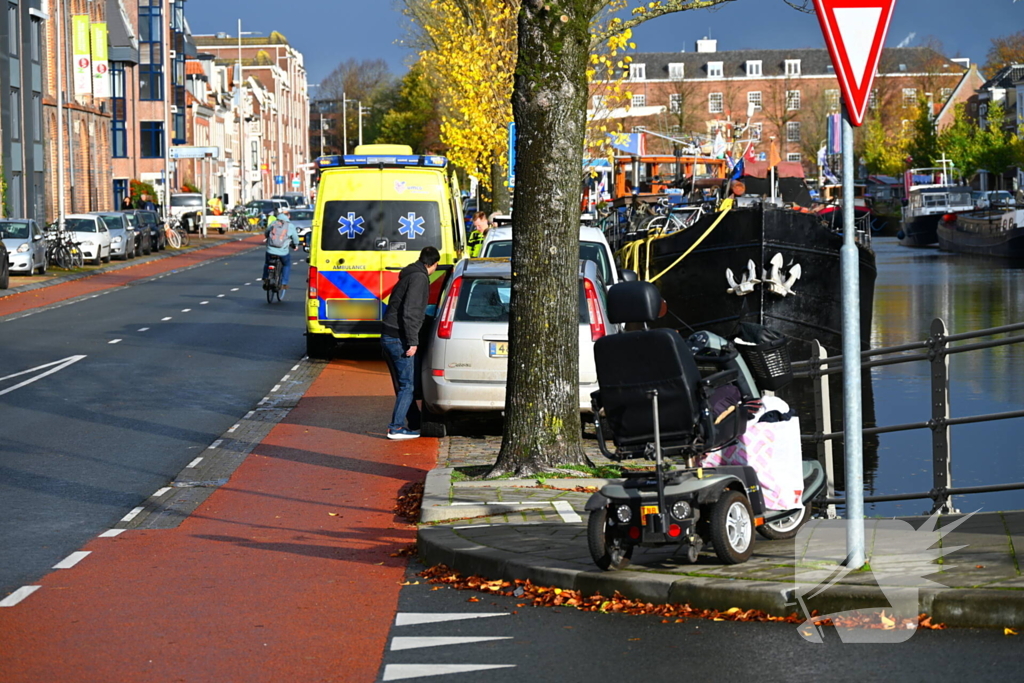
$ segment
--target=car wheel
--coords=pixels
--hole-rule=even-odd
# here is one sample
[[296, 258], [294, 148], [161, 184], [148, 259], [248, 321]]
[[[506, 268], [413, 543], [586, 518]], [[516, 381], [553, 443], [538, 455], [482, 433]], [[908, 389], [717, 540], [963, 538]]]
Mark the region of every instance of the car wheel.
[[46, 256], [44, 255], [41, 263], [39, 267], [39, 275], [46, 275], [47, 271], [47, 265], [48, 267]]
[[424, 407], [422, 411], [420, 430], [421, 436], [436, 438], [442, 438], [448, 435], [448, 425], [445, 417]]
[[102, 259], [98, 250], [95, 258], [92, 262], [92, 265], [99, 266], [103, 263]]
[[9, 267], [5, 264], [3, 266], [3, 272], [0, 276], [0, 289], [8, 289], [10, 276]]
[[746, 496], [736, 491], [726, 490], [712, 508], [710, 522], [711, 539], [718, 559], [724, 564], [730, 565], [745, 562], [752, 555], [754, 538], [753, 516], [749, 501]]

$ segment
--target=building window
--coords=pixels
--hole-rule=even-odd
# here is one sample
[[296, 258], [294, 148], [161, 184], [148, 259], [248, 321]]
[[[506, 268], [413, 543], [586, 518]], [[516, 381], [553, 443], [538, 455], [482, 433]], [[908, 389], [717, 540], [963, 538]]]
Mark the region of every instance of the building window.
[[762, 60], [748, 60], [746, 63], [746, 75], [749, 77], [758, 77], [762, 76]]
[[630, 80], [646, 80], [645, 70], [646, 64], [630, 64]]
[[678, 93], [673, 93], [669, 95], [669, 112], [672, 113], [677, 114], [681, 112], [682, 104], [682, 95]]
[[31, 62], [40, 63], [41, 59], [41, 42], [42, 20], [34, 17], [31, 18], [30, 41], [30, 52]]
[[10, 215], [14, 217], [20, 217], [25, 215], [22, 206], [22, 192], [23, 180], [22, 173], [18, 172], [12, 172], [10, 177], [7, 194], [8, 207], [10, 211]]
[[631, 107], [642, 107], [646, 105], [646, 96], [643, 94], [634, 94], [631, 99]]
[[43, 123], [41, 99], [41, 94], [37, 93], [33, 93], [32, 98], [32, 119], [33, 141], [38, 143], [42, 141], [42, 135], [41, 137]]
[[708, 78], [723, 78], [723, 62], [719, 61], [707, 63], [707, 70]]
[[113, 179], [114, 206], [120, 208], [121, 203], [126, 196], [129, 196], [129, 183], [128, 179]]
[[8, 43], [10, 57], [18, 57], [20, 44], [18, 31], [19, 21], [18, 4], [8, 4], [8, 11], [9, 39]]
[[941, 101], [946, 103], [951, 96], [953, 92], [953, 88], [941, 88], [940, 93]]
[[787, 59], [785, 62], [785, 76], [799, 76], [801, 73], [801, 60], [797, 59]]
[[802, 155], [799, 153], [787, 153], [787, 162], [802, 162]]
[[826, 106], [829, 111], [836, 111], [840, 109], [840, 91], [837, 89], [829, 89], [825, 91]]
[[723, 93], [713, 92], [714, 93], [709, 93], [708, 108], [709, 113], [724, 113], [724, 102]]
[[162, 0], [139, 0], [139, 83], [140, 99], [146, 101], [156, 101], [163, 100], [163, 33]]
[[9, 131], [10, 139], [17, 141], [21, 139], [21, 102], [20, 89], [16, 88], [10, 88], [10, 119], [11, 131]]
[[748, 104], [754, 105], [754, 111], [762, 111], [762, 95], [761, 91], [749, 91], [747, 95]]
[[162, 121], [142, 121], [140, 124], [140, 140], [141, 158], [162, 158], [164, 155], [164, 130]]
[[878, 109], [878, 90], [873, 88], [869, 96], [869, 108], [873, 110]]
[[902, 108], [914, 108], [917, 104], [917, 88], [904, 88], [902, 91]]
[[786, 111], [795, 111], [801, 109], [801, 95], [799, 90], [790, 90], [786, 92]]
[[755, 123], [750, 125], [750, 138], [755, 141], [760, 141], [762, 137], [762, 123]]
[[112, 109], [111, 138], [112, 156], [116, 158], [124, 158], [128, 156], [127, 133], [127, 111], [125, 91], [126, 87], [126, 76], [123, 62], [110, 62], [111, 101]]
[[801, 138], [800, 130], [801, 126], [800, 122], [792, 121], [786, 123], [786, 138], [787, 142], [800, 142]]
[[683, 80], [684, 76], [684, 63], [671, 63], [668, 65], [669, 71], [669, 78], [673, 80]]
[[673, 133], [677, 134], [681, 132], [681, 126], [677, 124], [670, 126], [670, 132]]

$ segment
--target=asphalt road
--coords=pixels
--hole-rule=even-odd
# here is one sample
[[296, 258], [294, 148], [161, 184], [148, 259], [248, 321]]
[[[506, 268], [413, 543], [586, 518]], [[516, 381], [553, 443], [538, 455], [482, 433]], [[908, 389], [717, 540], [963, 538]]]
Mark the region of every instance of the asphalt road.
[[258, 249], [73, 300], [0, 319], [0, 539], [0, 595], [37, 578], [170, 481], [192, 459], [249, 411], [304, 353], [302, 292], [307, 274], [301, 258], [294, 258], [289, 299], [269, 306], [259, 282], [264, 254]]
[[[780, 681], [915, 681], [938, 680], [1003, 681], [1016, 679], [1021, 649], [1019, 639], [996, 630], [957, 629], [919, 632], [903, 644], [842, 644], [835, 629], [825, 628], [823, 645], [804, 642], [794, 624], [718, 622], [694, 619], [665, 625], [659, 617], [590, 613], [568, 608], [533, 608], [514, 598], [433, 586], [416, 575], [424, 567], [412, 562], [396, 613], [378, 680], [401, 680], [432, 676], [429, 680], [557, 683], [611, 679], [629, 681], [718, 681], [737, 680]], [[441, 641], [437, 638], [469, 639], [461, 641]]]

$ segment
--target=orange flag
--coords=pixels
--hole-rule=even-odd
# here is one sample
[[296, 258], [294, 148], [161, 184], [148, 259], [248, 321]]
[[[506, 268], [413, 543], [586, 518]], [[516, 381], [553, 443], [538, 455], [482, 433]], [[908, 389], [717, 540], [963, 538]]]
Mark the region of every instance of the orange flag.
[[769, 168], [773, 168], [777, 166], [781, 162], [781, 158], [776, 145], [776, 141], [772, 139], [770, 144], [770, 148], [769, 152], [768, 159]]

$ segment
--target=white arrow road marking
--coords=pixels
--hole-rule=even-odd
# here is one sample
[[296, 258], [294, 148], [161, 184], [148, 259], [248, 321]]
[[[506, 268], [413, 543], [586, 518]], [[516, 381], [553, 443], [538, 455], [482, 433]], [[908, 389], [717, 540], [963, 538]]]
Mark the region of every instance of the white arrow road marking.
[[23, 371], [2, 377], [0, 377], [0, 382], [48, 368], [46, 371], [6, 389], [0, 390], [0, 396], [7, 394], [49, 375], [56, 373], [85, 358], [87, 355], [75, 355], [60, 360], [45, 364]]
[[866, 76], [867, 65], [882, 11], [882, 7], [865, 7], [857, 8], [849, 7], [847, 8], [835, 8], [834, 13], [837, 27], [845, 47], [854, 79], [858, 89]]
[[12, 593], [0, 602], [0, 607], [13, 607], [19, 603], [41, 587], [42, 586], [23, 586]]
[[66, 558], [57, 564], [53, 566], [53, 569], [68, 569], [73, 567], [88, 555], [92, 551], [75, 551]]
[[582, 519], [573, 509], [570, 503], [566, 501], [553, 501], [552, 505], [562, 519], [566, 523], [581, 523]]
[[391, 651], [395, 651], [429, 647], [466, 644], [479, 642], [508, 639], [512, 639], [512, 637], [393, 637], [391, 644]]
[[395, 626], [402, 626], [444, 622], [480, 618], [507, 616], [509, 613], [503, 612], [501, 613], [399, 613], [396, 615]]
[[431, 676], [506, 668], [512, 668], [516, 665], [453, 664], [388, 664], [385, 669], [382, 681], [389, 681]]

